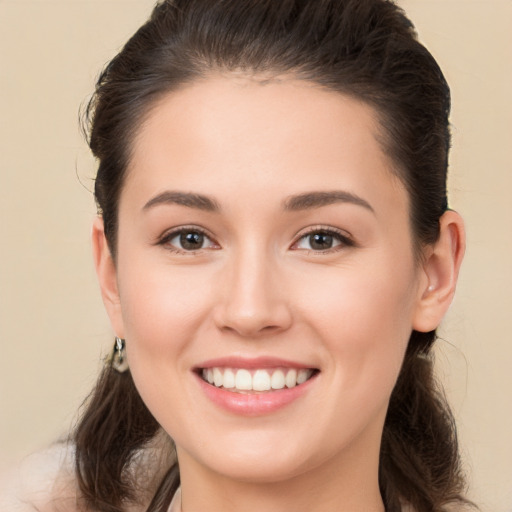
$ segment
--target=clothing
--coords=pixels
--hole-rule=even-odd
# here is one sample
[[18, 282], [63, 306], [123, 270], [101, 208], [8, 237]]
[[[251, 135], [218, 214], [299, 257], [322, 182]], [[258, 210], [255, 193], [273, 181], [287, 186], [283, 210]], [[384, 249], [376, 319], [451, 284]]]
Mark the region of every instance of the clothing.
[[0, 512], [33, 512], [37, 510], [43, 512], [52, 511], [76, 511], [76, 488], [74, 476], [74, 449], [68, 443], [57, 443], [42, 451], [29, 455], [0, 477]]
[[168, 509], [168, 512], [181, 512], [181, 488], [178, 488], [175, 493], [170, 505]]

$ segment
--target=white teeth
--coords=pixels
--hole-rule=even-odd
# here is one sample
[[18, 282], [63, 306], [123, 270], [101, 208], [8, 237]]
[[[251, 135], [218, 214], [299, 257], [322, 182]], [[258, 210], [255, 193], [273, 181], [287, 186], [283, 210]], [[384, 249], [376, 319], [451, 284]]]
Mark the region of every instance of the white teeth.
[[270, 376], [268, 372], [264, 370], [257, 370], [253, 377], [252, 385], [252, 389], [256, 391], [266, 391], [271, 389], [271, 380]]
[[219, 387], [223, 385], [223, 375], [219, 368], [214, 368], [213, 373], [214, 385], [217, 387]]
[[290, 388], [294, 387], [297, 383], [297, 371], [295, 370], [289, 370], [286, 375], [285, 380], [286, 387]]
[[252, 379], [251, 375], [249, 371], [244, 369], [241, 369], [236, 372], [235, 383], [235, 387], [240, 390], [252, 390]]
[[302, 369], [300, 370], [299, 371], [297, 377], [297, 384], [301, 384], [305, 382], [308, 378], [308, 370]]
[[279, 370], [276, 370], [273, 374], [271, 380], [271, 388], [274, 389], [283, 389], [285, 386], [285, 377], [283, 371]]
[[224, 372], [223, 381], [223, 387], [226, 388], [230, 389], [235, 387], [235, 376], [234, 372], [230, 369], [226, 369]]
[[286, 388], [292, 388], [305, 382], [313, 375], [313, 369], [258, 369], [250, 371], [246, 369], [234, 369], [228, 368], [216, 367], [214, 368], [203, 369], [202, 376], [204, 380], [217, 387], [221, 387], [235, 391], [256, 391], [260, 392], [272, 390], [278, 390]]

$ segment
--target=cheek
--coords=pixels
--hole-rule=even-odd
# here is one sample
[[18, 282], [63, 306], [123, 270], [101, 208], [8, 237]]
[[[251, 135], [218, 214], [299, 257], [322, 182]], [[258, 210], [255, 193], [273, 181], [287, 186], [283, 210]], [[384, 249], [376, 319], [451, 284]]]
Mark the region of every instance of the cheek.
[[125, 329], [127, 355], [131, 373], [137, 388], [144, 402], [160, 424], [170, 426], [173, 433], [176, 428], [174, 416], [175, 411], [187, 408], [186, 395], [183, 385], [183, 376], [188, 373], [190, 361], [189, 348], [195, 345], [212, 301], [209, 272], [197, 266], [194, 270], [147, 262], [143, 265], [134, 258], [129, 263], [119, 268], [120, 295]]
[[414, 280], [414, 270], [412, 265], [396, 266], [382, 264], [382, 266], [361, 265], [361, 271], [354, 267], [332, 269], [324, 275], [317, 273], [313, 282], [309, 283], [302, 281], [302, 293], [297, 289], [296, 296], [300, 297], [302, 314], [309, 326], [318, 333], [324, 342], [327, 353], [333, 364], [338, 366], [343, 374], [338, 377], [347, 385], [356, 382], [379, 385], [379, 379], [384, 379], [392, 386], [400, 369], [403, 357], [412, 329], [412, 314], [414, 306], [414, 287], [410, 285]]
[[134, 257], [130, 263], [120, 267], [119, 274], [121, 304], [127, 342], [128, 357], [132, 352], [132, 360], [143, 364], [150, 357], [152, 364], [160, 362], [164, 366], [169, 364], [169, 360], [176, 361], [176, 357], [192, 340], [208, 312], [211, 301], [212, 283], [211, 270], [198, 266], [193, 268], [175, 267], [149, 262], [139, 265]]

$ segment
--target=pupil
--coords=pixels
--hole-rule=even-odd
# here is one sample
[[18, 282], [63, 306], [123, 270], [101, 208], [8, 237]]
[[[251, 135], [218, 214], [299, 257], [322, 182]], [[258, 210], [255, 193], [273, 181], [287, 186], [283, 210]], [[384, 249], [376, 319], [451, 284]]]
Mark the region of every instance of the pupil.
[[328, 249], [332, 247], [333, 239], [332, 235], [324, 233], [317, 233], [310, 236], [310, 245], [312, 249], [323, 250]]
[[195, 250], [202, 247], [204, 241], [204, 237], [201, 233], [193, 232], [189, 232], [187, 233], [182, 233], [180, 236], [180, 240], [181, 246], [185, 249], [191, 250]]

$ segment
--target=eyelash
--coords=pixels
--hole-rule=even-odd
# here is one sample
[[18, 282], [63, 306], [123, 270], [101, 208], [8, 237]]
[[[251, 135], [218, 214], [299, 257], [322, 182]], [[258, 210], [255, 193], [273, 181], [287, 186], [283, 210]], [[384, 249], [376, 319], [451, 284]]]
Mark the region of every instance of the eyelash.
[[[324, 254], [338, 251], [347, 247], [352, 247], [356, 245], [355, 243], [346, 233], [331, 227], [315, 226], [310, 228], [304, 233], [302, 233], [296, 241], [291, 246], [291, 250], [302, 250], [296, 246], [303, 240], [316, 234], [320, 234], [325, 236], [329, 236], [336, 240], [338, 244], [325, 250], [305, 249], [301, 249], [313, 254]], [[169, 242], [182, 234], [198, 234], [209, 240], [211, 244], [215, 246], [213, 249], [219, 249], [220, 247], [210, 234], [205, 230], [196, 226], [184, 226], [166, 233], [157, 241], [157, 245], [165, 246], [170, 251], [174, 253], [188, 255], [195, 255], [199, 254], [204, 250], [212, 249], [212, 247], [202, 247], [198, 249], [187, 250], [178, 248]]]

